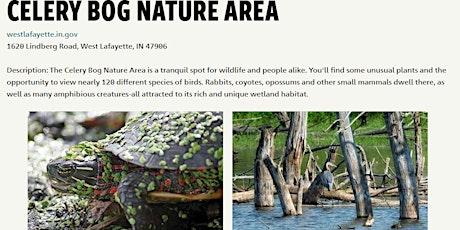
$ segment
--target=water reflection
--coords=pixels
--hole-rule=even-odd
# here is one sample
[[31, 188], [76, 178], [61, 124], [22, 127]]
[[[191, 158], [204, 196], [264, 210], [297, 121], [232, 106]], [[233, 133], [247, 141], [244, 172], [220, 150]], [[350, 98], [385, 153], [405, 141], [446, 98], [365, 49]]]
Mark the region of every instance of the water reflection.
[[428, 209], [427, 205], [420, 205], [420, 220], [399, 220], [399, 207], [373, 207], [375, 221], [372, 228], [368, 228], [362, 226], [366, 218], [356, 218], [356, 213], [354, 204], [329, 204], [314, 206], [303, 206], [303, 215], [297, 216], [291, 216], [283, 217], [281, 208], [278, 199], [275, 199], [275, 207], [271, 208], [255, 209], [253, 202], [239, 204], [233, 203], [233, 229], [251, 229], [249, 230], [258, 229], [331, 229], [391, 229], [391, 226], [400, 223], [402, 229], [428, 229], [427, 217]]

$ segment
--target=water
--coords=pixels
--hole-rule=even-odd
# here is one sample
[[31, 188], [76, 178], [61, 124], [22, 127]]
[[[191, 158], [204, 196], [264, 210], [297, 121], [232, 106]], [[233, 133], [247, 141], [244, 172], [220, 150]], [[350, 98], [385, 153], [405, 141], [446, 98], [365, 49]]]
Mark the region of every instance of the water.
[[409, 229], [413, 230], [428, 229], [428, 205], [423, 205], [419, 206], [419, 210], [420, 220], [399, 220], [399, 207], [373, 207], [375, 221], [372, 228], [367, 228], [362, 226], [366, 219], [356, 219], [356, 212], [354, 204], [339, 205], [335, 204], [329, 204], [322, 206], [303, 206], [303, 214], [299, 216], [288, 216], [284, 217], [278, 199], [275, 199], [275, 207], [271, 208], [266, 208], [262, 210], [256, 210], [253, 202], [239, 204], [233, 203], [233, 229], [237, 230], [272, 229], [319, 229], [323, 230], [328, 229], [340, 229], [339, 226], [343, 229], [390, 229], [392, 225], [401, 222], [401, 229]]

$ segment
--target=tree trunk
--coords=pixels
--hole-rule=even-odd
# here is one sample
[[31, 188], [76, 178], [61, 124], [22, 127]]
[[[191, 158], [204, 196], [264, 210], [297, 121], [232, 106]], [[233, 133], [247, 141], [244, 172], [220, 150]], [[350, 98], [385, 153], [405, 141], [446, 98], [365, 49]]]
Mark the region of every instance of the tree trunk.
[[286, 143], [286, 148], [284, 156], [283, 168], [283, 172], [284, 178], [287, 184], [294, 185], [298, 185], [301, 179], [301, 165], [304, 154], [306, 147], [306, 141], [307, 125], [306, 127], [307, 119], [307, 112], [293, 112], [291, 115], [289, 132]]
[[304, 180], [300, 180], [298, 187], [296, 199], [296, 209], [297, 215], [302, 215], [302, 202], [304, 186]]
[[297, 213], [291, 197], [289, 189], [284, 179], [281, 171], [279, 167], [276, 167], [273, 161], [270, 157], [266, 156], [264, 159], [264, 162], [268, 169], [275, 185], [284, 215], [297, 215]]
[[274, 112], [275, 116], [277, 117], [279, 121], [281, 126], [284, 128], [289, 128], [290, 126], [290, 119], [287, 113], [288, 112]]
[[248, 191], [233, 193], [232, 196], [233, 201], [239, 203], [243, 203], [253, 201], [255, 196], [254, 195], [254, 190], [250, 190]]
[[400, 203], [400, 219], [419, 219], [418, 198], [418, 189], [416, 185], [415, 171], [413, 165], [406, 137], [403, 128], [401, 112], [385, 112], [384, 115], [391, 148], [398, 182], [399, 197]]
[[416, 167], [417, 187], [420, 184], [421, 178], [423, 174], [423, 170], [424, 166], [423, 162], [424, 162], [423, 158], [422, 149], [422, 129], [420, 117], [420, 112], [415, 112], [414, 115], [415, 138], [415, 142], [416, 162]]
[[339, 138], [341, 146], [342, 153], [344, 157], [346, 164], [347, 169], [354, 194], [356, 206], [357, 217], [366, 217], [373, 214], [372, 207], [367, 181], [362, 167], [360, 158], [357, 153], [356, 146], [354, 140], [350, 122], [348, 112], [339, 112], [337, 113], [340, 123]]
[[272, 159], [273, 157], [274, 146], [273, 148], [275, 133], [266, 128], [261, 131], [261, 136], [257, 150], [255, 162], [254, 186], [255, 188], [254, 195], [255, 207], [274, 207], [274, 193], [273, 182], [269, 172], [267, 168], [263, 162], [264, 157], [269, 155]]

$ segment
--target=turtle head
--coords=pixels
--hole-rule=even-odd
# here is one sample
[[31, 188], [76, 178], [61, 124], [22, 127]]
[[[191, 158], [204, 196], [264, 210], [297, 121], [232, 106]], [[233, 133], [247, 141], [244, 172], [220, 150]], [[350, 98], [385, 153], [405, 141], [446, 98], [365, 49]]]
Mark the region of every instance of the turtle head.
[[67, 151], [66, 156], [58, 158], [48, 163], [47, 168], [48, 175], [50, 179], [52, 187], [61, 192], [66, 192], [80, 194], [90, 194], [97, 182], [98, 166], [95, 150], [88, 143], [90, 142], [84, 142], [72, 147]]
[[97, 178], [97, 160], [87, 161], [67, 160], [64, 158], [59, 158], [50, 162], [47, 167], [48, 174], [51, 180], [52, 187], [59, 191], [64, 192], [72, 192], [72, 188], [76, 188], [82, 185], [88, 187], [88, 185], [93, 186], [96, 184]]

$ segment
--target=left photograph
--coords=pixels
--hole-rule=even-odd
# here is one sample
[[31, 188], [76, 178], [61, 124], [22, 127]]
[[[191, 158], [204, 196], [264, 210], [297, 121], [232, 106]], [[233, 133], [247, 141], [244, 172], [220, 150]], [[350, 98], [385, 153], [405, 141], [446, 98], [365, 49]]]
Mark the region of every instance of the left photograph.
[[28, 119], [28, 229], [223, 229], [223, 113], [218, 111], [206, 112], [202, 111], [170, 112], [60, 112], [30, 112]]

